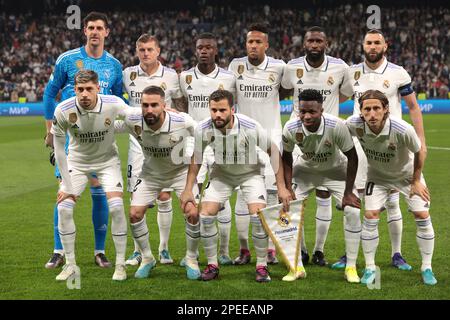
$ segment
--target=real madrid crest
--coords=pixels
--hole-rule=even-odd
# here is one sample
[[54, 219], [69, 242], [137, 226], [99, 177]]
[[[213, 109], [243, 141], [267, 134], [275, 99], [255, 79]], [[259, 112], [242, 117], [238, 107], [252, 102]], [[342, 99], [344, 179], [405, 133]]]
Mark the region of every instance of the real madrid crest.
[[388, 80], [384, 80], [383, 85], [384, 88], [387, 89], [390, 87], [390, 84]]
[[299, 84], [303, 84], [302, 80], [301, 79], [303, 76], [303, 70], [302, 68], [298, 68], [296, 71], [297, 78], [299, 78], [298, 82], [296, 83]]
[[297, 132], [296, 135], [296, 140], [300, 145], [303, 141], [304, 136], [302, 132]]
[[77, 119], [77, 114], [75, 113], [70, 113], [69, 116], [69, 122], [72, 123], [76, 123]]
[[140, 126], [136, 125], [135, 124], [134, 129], [135, 133], [139, 138], [142, 132], [142, 128]]
[[330, 148], [332, 145], [332, 143], [328, 140], [327, 139], [324, 143], [324, 145], [328, 148]]
[[222, 85], [221, 83], [218, 88], [220, 90], [225, 90], [224, 87], [223, 83]]
[[394, 151], [397, 149], [396, 144], [392, 142], [390, 142], [388, 146], [388, 149]]
[[331, 86], [334, 84], [334, 80], [332, 76], [330, 76], [327, 81], [327, 83], [330, 87]]
[[162, 88], [164, 92], [167, 88], [167, 86], [165, 82], [162, 82], [160, 86], [161, 88], [161, 90]]
[[111, 125], [111, 120], [108, 118], [106, 118], [105, 121], [104, 125], [105, 123], [105, 127], [107, 127]]
[[271, 73], [268, 79], [270, 83], [271, 81], [271, 83], [275, 82], [276, 78], [275, 78], [274, 74]]
[[244, 65], [240, 65], [239, 64], [238, 69], [237, 71], [239, 75], [238, 80], [242, 80], [243, 79], [242, 75], [244, 71]]
[[169, 143], [172, 147], [173, 146], [182, 141], [183, 140], [183, 136], [171, 135], [169, 138]]
[[364, 130], [361, 128], [357, 128], [356, 131], [357, 136], [361, 138], [364, 134]]
[[354, 76], [355, 83], [354, 86], [359, 86], [358, 80], [360, 77], [361, 76], [361, 72], [359, 71], [355, 71]]
[[278, 224], [282, 227], [288, 227], [290, 223], [291, 218], [290, 218], [289, 214], [285, 212], [282, 210], [279, 215], [278, 222]]
[[130, 78], [131, 82], [130, 86], [135, 86], [134, 80], [137, 78], [137, 72], [131, 72], [130, 74]]
[[75, 63], [76, 67], [81, 70], [83, 67], [83, 61], [81, 60], [77, 60]]
[[187, 90], [192, 90], [192, 87], [190, 85], [192, 81], [192, 75], [186, 75], [185, 80], [188, 86]]

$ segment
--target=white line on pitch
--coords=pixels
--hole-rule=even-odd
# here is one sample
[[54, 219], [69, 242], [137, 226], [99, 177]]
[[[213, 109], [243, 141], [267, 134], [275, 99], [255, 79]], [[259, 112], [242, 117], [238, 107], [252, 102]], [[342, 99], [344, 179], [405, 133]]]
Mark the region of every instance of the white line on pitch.
[[437, 147], [429, 146], [426, 148], [434, 150], [443, 150], [450, 151], [450, 148], [442, 147]]

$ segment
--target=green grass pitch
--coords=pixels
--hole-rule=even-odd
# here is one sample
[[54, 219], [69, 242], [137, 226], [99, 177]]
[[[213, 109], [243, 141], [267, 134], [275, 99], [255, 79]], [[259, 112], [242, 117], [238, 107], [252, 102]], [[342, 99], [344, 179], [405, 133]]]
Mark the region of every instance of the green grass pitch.
[[[55, 282], [55, 277], [60, 270], [45, 270], [44, 265], [51, 254], [53, 243], [53, 208], [56, 197], [57, 184], [53, 176], [53, 170], [48, 161], [48, 150], [43, 147], [44, 123], [42, 117], [0, 117], [0, 161], [1, 165], [0, 210], [0, 299], [234, 299], [450, 299], [450, 254], [448, 250], [450, 229], [449, 217], [450, 197], [448, 191], [448, 184], [450, 180], [450, 115], [424, 115], [428, 151], [428, 156], [424, 172], [432, 197], [431, 214], [436, 236], [433, 270], [439, 282], [434, 288], [423, 285], [420, 273], [420, 257], [415, 238], [416, 227], [412, 216], [407, 211], [403, 199], [401, 203], [404, 220], [403, 254], [414, 270], [410, 272], [400, 271], [390, 266], [390, 244], [385, 215], [380, 220], [380, 243], [376, 260], [381, 269], [381, 290], [371, 290], [360, 284], [349, 284], [344, 279], [343, 271], [337, 271], [312, 265], [306, 266], [308, 278], [287, 284], [280, 279], [286, 274], [286, 268], [281, 264], [271, 267], [272, 282], [264, 284], [256, 283], [254, 279], [254, 262], [246, 266], [225, 266], [221, 268], [219, 280], [206, 283], [199, 281], [188, 281], [185, 277], [185, 270], [177, 265], [184, 254], [185, 240], [183, 218], [177, 201], [173, 202], [174, 218], [169, 246], [176, 264], [168, 266], [157, 265], [149, 279], [141, 280], [132, 278], [136, 267], [128, 267], [128, 280], [122, 283], [115, 283], [111, 280], [113, 269], [102, 270], [93, 264], [93, 230], [91, 220], [91, 203], [89, 191], [85, 191], [75, 210], [77, 233], [76, 251], [78, 264], [81, 270], [81, 290], [69, 290], [64, 283]], [[334, 209], [332, 223], [325, 247], [325, 254], [329, 262], [334, 262], [344, 251], [342, 214]], [[312, 194], [308, 203], [305, 217], [306, 239], [309, 251], [313, 250], [315, 223], [315, 198]], [[157, 253], [159, 239], [156, 222], [156, 212], [153, 208], [147, 215], [153, 252]], [[126, 166], [127, 137], [122, 135], [117, 137], [122, 160], [123, 174]], [[230, 251], [232, 258], [238, 254], [238, 244], [233, 218]], [[107, 234], [107, 256], [113, 261], [114, 251], [111, 235]], [[358, 268], [360, 275], [364, 265], [362, 250], [359, 251]], [[132, 240], [129, 236], [127, 256], [132, 250]], [[207, 263], [201, 250], [201, 269]], [[126, 194], [125, 204], [128, 211], [129, 202]]]

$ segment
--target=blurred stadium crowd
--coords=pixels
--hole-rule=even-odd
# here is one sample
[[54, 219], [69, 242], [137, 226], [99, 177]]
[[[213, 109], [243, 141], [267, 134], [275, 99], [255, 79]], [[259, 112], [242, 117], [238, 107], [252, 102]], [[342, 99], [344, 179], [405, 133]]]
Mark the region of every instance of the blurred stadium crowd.
[[[155, 34], [160, 40], [162, 63], [179, 71], [189, 68], [195, 64], [193, 40], [198, 33], [209, 30], [219, 37], [219, 64], [225, 68], [233, 57], [245, 56], [246, 26], [255, 21], [265, 21], [271, 26], [269, 55], [287, 61], [303, 54], [302, 43], [305, 30], [316, 24], [326, 29], [329, 40], [328, 55], [341, 58], [350, 65], [361, 62], [363, 58], [361, 43], [366, 29], [367, 12], [362, 4], [342, 5], [331, 7], [313, 7], [301, 9], [277, 8], [267, 5], [209, 5], [203, 0], [193, 10], [153, 10], [149, 8], [129, 12], [104, 10], [110, 19], [111, 32], [106, 44], [106, 49], [123, 63], [124, 68], [138, 63], [135, 53], [135, 42], [141, 33]], [[37, 16], [33, 13], [0, 13], [0, 101], [41, 101], [44, 89], [58, 56], [65, 51], [83, 45], [85, 41], [81, 30], [68, 30], [66, 23], [66, 9], [55, 8]], [[388, 60], [404, 67], [412, 75], [414, 88], [420, 99], [429, 98], [449, 98], [450, 30], [450, 11], [448, 7], [427, 7], [422, 5], [397, 8], [382, 7], [381, 19], [382, 29], [389, 43]]]

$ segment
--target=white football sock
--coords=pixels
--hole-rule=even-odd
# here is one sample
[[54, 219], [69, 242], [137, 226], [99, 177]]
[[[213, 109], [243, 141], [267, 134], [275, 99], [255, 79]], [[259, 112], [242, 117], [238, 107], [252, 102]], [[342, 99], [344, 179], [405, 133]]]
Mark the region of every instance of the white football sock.
[[208, 216], [200, 214], [200, 230], [201, 240], [204, 247], [204, 251], [208, 261], [208, 264], [213, 264], [218, 266], [217, 255], [217, 250], [218, 232], [216, 224], [217, 216]]
[[248, 241], [249, 233], [250, 215], [248, 211], [248, 207], [245, 201], [241, 190], [238, 190], [237, 193], [235, 208], [235, 214], [236, 228], [238, 236], [238, 239], [240, 243], [240, 249], [249, 249]]
[[154, 259], [149, 241], [149, 232], [146, 221], [145, 215], [142, 220], [138, 222], [130, 224], [131, 229], [134, 240], [138, 245], [138, 251], [142, 253], [142, 260], [144, 264], [153, 261]]
[[322, 198], [316, 197], [317, 208], [316, 213], [316, 237], [314, 251], [319, 251], [324, 252], [324, 246], [332, 219], [331, 196], [328, 198]]
[[224, 204], [223, 208], [219, 211], [217, 217], [220, 240], [219, 255], [224, 255], [229, 256], [229, 244], [231, 228], [231, 216], [232, 216], [230, 203], [228, 199]]
[[424, 271], [426, 269], [431, 269], [431, 265], [434, 248], [434, 240], [435, 236], [433, 227], [431, 221], [431, 217], [424, 219], [416, 219], [417, 230], [416, 237], [419, 248], [422, 258], [422, 262], [421, 271]]
[[124, 210], [123, 199], [119, 197], [115, 197], [108, 200], [109, 211], [111, 218], [111, 230], [113, 241], [115, 246], [116, 254], [116, 265], [125, 264], [125, 260], [127, 237], [127, 224]]
[[393, 193], [389, 195], [389, 196], [385, 204], [386, 209], [387, 213], [387, 220], [390, 238], [391, 240], [391, 258], [396, 252], [401, 253], [402, 232], [403, 228], [402, 214], [400, 209], [399, 200], [399, 193]]
[[352, 207], [347, 205], [344, 209], [345, 220], [346, 224], [344, 226], [346, 250], [347, 261], [346, 266], [355, 267], [358, 254], [362, 228], [361, 224], [360, 215], [360, 209]]
[[66, 264], [76, 264], [75, 253], [75, 247], [76, 229], [73, 217], [73, 210], [76, 203], [71, 199], [66, 199], [58, 204], [58, 228], [66, 259]]
[[191, 224], [186, 220], [185, 220], [186, 242], [186, 257], [190, 259], [195, 260], [197, 259], [197, 256], [200, 239], [200, 222], [198, 222], [195, 225]]
[[268, 247], [268, 236], [265, 231], [262, 225], [260, 218], [256, 214], [250, 215], [250, 219], [252, 226], [252, 237], [257, 257], [256, 266], [267, 266], [266, 258]]
[[165, 201], [155, 200], [158, 206], [157, 221], [159, 229], [160, 238], [159, 249], [159, 253], [163, 250], [168, 250], [168, 244], [172, 222], [173, 215], [172, 204], [172, 200], [171, 198]]
[[364, 216], [361, 237], [361, 242], [364, 254], [366, 266], [366, 269], [374, 270], [376, 269], [375, 260], [375, 256], [377, 248], [379, 241], [378, 227], [379, 219], [368, 219]]

